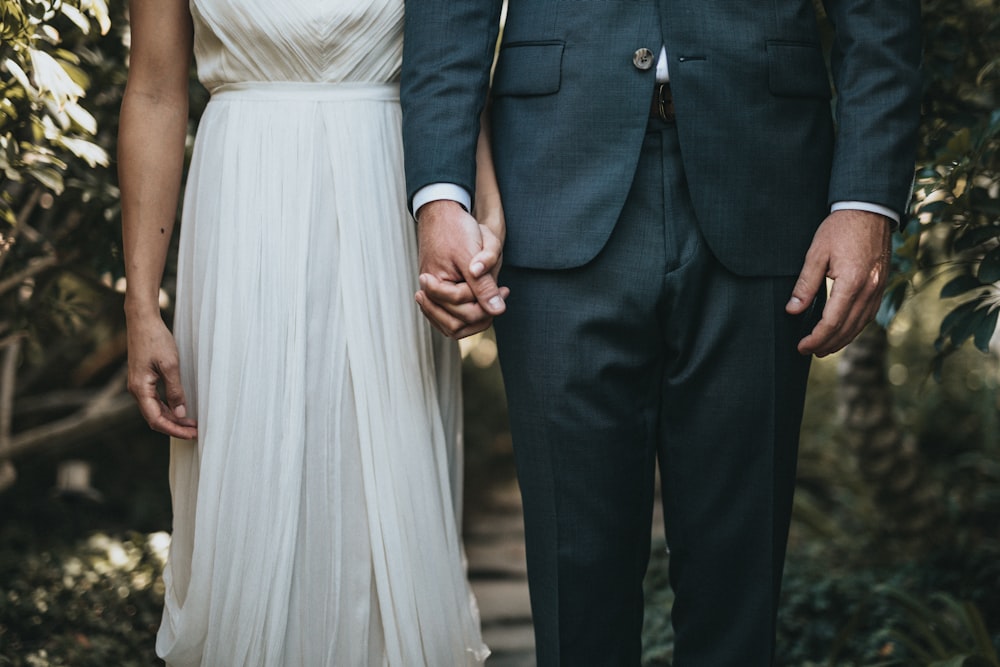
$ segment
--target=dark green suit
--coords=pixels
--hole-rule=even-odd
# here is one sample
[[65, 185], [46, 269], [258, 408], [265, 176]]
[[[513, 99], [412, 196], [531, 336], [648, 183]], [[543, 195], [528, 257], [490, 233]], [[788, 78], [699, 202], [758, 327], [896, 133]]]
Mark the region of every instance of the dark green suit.
[[[919, 96], [919, 4], [917, 0], [827, 0], [827, 10], [835, 29], [832, 79], [837, 91], [837, 133], [830, 110], [830, 83], [811, 0], [512, 0], [493, 84], [493, 146], [508, 228], [502, 280], [513, 288], [506, 313], [496, 321], [525, 507], [532, 600], [540, 665], [636, 665], [643, 571], [646, 565], [654, 456], [660, 460], [675, 601], [676, 664], [685, 667], [770, 664], [773, 653], [773, 625], [794, 481], [795, 452], [808, 362], [795, 353], [795, 342], [815, 323], [823, 302], [800, 318], [782, 311], [812, 237], [834, 201], [862, 201], [904, 211], [911, 183]], [[409, 195], [430, 183], [455, 183], [473, 192], [478, 116], [486, 95], [500, 0], [407, 0], [402, 91]], [[655, 70], [636, 67], [632, 55], [643, 47], [655, 52], [667, 47], [677, 125], [649, 121]]]

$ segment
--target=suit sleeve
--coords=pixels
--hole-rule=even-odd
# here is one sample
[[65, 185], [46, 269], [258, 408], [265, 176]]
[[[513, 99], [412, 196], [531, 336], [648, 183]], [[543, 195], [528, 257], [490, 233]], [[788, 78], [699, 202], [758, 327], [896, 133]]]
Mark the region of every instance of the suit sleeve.
[[471, 193], [475, 191], [475, 160], [481, 113], [485, 102], [498, 32], [502, 0], [406, 0], [403, 59], [401, 78], [401, 98], [408, 202], [412, 205], [413, 195], [424, 186], [435, 183], [453, 183]]
[[920, 111], [921, 71], [920, 0], [826, 0], [825, 5], [835, 31], [832, 59], [832, 71], [837, 94], [836, 112], [837, 135], [828, 201], [864, 201], [884, 206], [905, 216], [912, 185]]

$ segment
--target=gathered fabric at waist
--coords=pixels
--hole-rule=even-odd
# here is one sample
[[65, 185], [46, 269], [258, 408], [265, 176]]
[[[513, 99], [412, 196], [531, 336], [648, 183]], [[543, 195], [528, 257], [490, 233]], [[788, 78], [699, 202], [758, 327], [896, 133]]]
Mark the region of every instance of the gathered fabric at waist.
[[399, 83], [341, 82], [298, 82], [280, 81], [278, 82], [249, 82], [227, 83], [211, 89], [211, 100], [253, 100], [270, 101], [274, 100], [329, 101], [374, 101], [399, 102]]

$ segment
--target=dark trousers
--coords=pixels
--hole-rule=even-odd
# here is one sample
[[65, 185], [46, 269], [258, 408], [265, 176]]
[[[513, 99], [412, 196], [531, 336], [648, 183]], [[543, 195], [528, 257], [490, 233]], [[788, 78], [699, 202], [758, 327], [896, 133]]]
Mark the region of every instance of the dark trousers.
[[539, 666], [618, 667], [639, 665], [643, 611], [642, 583], [648, 562], [656, 461], [660, 467], [673, 592], [676, 667], [752, 667], [772, 664], [775, 616], [791, 509], [798, 438], [809, 360], [796, 352], [795, 345], [817, 318], [821, 303], [805, 316], [791, 317], [783, 311], [796, 277], [739, 278], [719, 264], [701, 238], [688, 193], [675, 131], [669, 124], [651, 120], [630, 195], [608, 243], [594, 260], [580, 268], [554, 271], [505, 267], [501, 281], [511, 287], [507, 313], [495, 321], [507, 393], [518, 473], [524, 504], [528, 569]]

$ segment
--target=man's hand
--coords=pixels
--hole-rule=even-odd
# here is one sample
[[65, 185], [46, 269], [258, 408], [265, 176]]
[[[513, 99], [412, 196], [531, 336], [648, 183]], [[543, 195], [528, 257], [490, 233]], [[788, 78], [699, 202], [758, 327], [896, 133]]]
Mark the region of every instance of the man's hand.
[[[143, 318], [129, 318], [127, 323], [128, 343], [128, 389], [133, 395], [145, 420], [152, 429], [173, 437], [187, 440], [197, 438], [197, 426], [195, 421], [187, 417], [186, 400], [181, 383], [177, 350], [173, 337], [158, 314]], [[166, 402], [160, 399], [157, 388], [159, 383], [163, 384]]]
[[414, 297], [425, 315], [436, 328], [447, 336], [457, 339], [485, 330], [492, 322], [493, 317], [503, 313], [509, 289], [498, 287], [495, 272], [498, 267], [500, 252], [500, 240], [485, 227], [481, 225], [458, 204], [448, 200], [437, 200], [424, 205], [419, 212], [418, 236], [421, 290]]
[[890, 226], [888, 220], [879, 214], [856, 210], [840, 210], [830, 214], [817, 230], [786, 309], [789, 314], [803, 314], [813, 301], [827, 278], [833, 279], [833, 286], [820, 320], [812, 332], [798, 343], [798, 352], [822, 357], [835, 352], [847, 345], [877, 314], [887, 279], [890, 253]]

